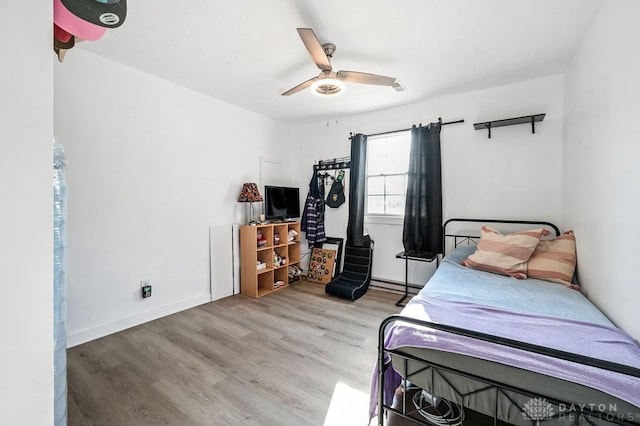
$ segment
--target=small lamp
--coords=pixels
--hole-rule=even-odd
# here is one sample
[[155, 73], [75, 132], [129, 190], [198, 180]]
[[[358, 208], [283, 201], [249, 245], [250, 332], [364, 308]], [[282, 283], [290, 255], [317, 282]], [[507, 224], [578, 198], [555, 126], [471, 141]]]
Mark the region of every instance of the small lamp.
[[263, 200], [256, 183], [244, 183], [240, 194], [238, 198], [238, 202], [250, 202], [250, 220], [249, 224], [254, 224], [256, 223], [253, 216], [253, 210], [252, 206], [253, 202], [262, 202]]

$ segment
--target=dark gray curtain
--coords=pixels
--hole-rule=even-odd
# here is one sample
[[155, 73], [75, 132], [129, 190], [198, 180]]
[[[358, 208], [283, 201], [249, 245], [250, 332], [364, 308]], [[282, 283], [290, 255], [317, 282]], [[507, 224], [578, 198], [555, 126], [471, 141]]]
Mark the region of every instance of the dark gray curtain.
[[442, 192], [441, 169], [440, 132], [442, 126], [438, 123], [433, 123], [426, 127], [419, 127], [413, 126], [411, 130], [411, 143], [403, 233], [403, 244], [406, 253], [416, 255], [435, 255], [443, 252], [442, 241]]
[[367, 240], [364, 236], [365, 191], [366, 171], [367, 136], [359, 133], [351, 137], [350, 171], [349, 192], [349, 216], [347, 230], [347, 245], [356, 246], [365, 246]]

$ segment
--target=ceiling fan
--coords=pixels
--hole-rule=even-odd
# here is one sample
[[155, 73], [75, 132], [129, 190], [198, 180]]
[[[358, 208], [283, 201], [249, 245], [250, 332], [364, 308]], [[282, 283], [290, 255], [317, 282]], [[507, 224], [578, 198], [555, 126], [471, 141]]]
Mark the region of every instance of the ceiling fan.
[[405, 90], [404, 86], [395, 78], [386, 76], [352, 71], [333, 71], [330, 60], [337, 47], [331, 43], [321, 44], [313, 30], [309, 28], [297, 28], [298, 33], [316, 66], [321, 70], [320, 74], [290, 89], [281, 95], [288, 96], [301, 91], [311, 86], [313, 94], [328, 96], [339, 94], [344, 91], [344, 82], [388, 86], [392, 87], [397, 91], [401, 91]]

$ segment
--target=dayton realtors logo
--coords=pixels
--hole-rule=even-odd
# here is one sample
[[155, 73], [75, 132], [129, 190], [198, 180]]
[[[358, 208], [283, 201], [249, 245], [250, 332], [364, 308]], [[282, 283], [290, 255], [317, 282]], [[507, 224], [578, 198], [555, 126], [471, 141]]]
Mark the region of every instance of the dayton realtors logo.
[[[550, 403], [545, 398], [532, 398], [524, 404], [522, 415], [527, 420], [535, 421], [537, 426], [539, 426], [541, 421], [546, 421], [556, 417], [559, 420], [574, 423], [579, 419], [596, 419], [605, 420], [611, 422], [634, 422], [640, 415], [640, 413], [625, 413], [619, 412], [615, 403], [611, 404], [598, 404], [594, 403], [586, 404], [569, 404], [559, 403], [557, 407]], [[554, 408], [558, 408], [558, 413], [554, 414]]]
[[533, 398], [524, 404], [523, 414], [522, 414], [526, 420], [536, 421], [536, 426], [539, 426], [541, 419], [542, 421], [551, 419], [554, 413], [554, 409], [553, 405], [549, 403], [546, 399], [540, 398]]

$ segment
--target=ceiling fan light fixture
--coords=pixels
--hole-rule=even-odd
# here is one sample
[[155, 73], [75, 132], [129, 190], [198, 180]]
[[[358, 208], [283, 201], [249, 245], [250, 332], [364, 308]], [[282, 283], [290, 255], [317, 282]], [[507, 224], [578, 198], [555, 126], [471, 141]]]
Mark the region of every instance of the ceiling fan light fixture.
[[321, 78], [316, 81], [311, 85], [311, 89], [312, 93], [318, 96], [335, 96], [340, 94], [345, 91], [345, 86], [343, 82], [334, 78], [330, 77]]

